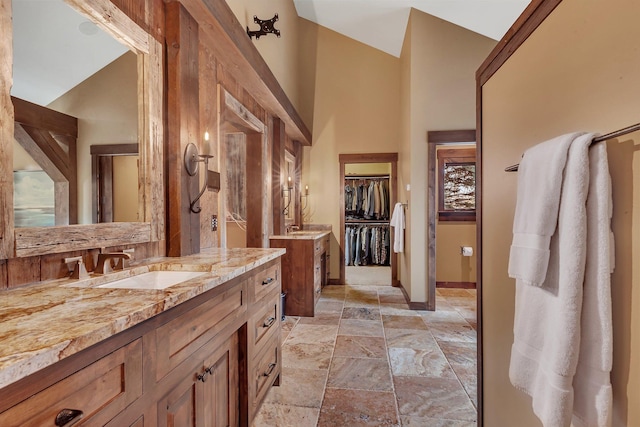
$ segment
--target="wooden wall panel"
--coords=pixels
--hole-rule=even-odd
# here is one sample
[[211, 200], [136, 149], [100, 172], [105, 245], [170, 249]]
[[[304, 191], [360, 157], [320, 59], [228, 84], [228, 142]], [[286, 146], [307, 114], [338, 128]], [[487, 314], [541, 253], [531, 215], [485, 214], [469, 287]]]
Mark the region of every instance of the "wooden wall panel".
[[[200, 134], [209, 133], [210, 138], [208, 143], [203, 142], [203, 152], [216, 156], [209, 160], [209, 170], [220, 173], [219, 144], [218, 120], [217, 81], [217, 61], [212, 51], [209, 47], [213, 41], [206, 39], [206, 33], [200, 31], [199, 72], [199, 82]], [[211, 231], [211, 215], [217, 215], [219, 224], [223, 219], [219, 211], [219, 191], [206, 190], [201, 199], [202, 212], [200, 214], [200, 248], [202, 249], [220, 246], [219, 231]]]
[[246, 238], [247, 247], [263, 247], [263, 236], [264, 230], [262, 226], [263, 215], [267, 215], [263, 208], [263, 200], [266, 196], [262, 191], [264, 179], [263, 170], [262, 142], [263, 136], [262, 134], [253, 133], [248, 135], [246, 139], [247, 146], [246, 179], [247, 180], [246, 197], [247, 229]]
[[27, 258], [14, 258], [7, 260], [8, 282], [8, 287], [15, 287], [30, 283], [36, 282], [41, 280], [40, 269], [40, 257], [29, 257]]
[[184, 168], [184, 152], [188, 143], [201, 144], [199, 120], [198, 64], [198, 50], [199, 45], [198, 24], [179, 2], [166, 3], [167, 87], [167, 120], [168, 130], [165, 145], [168, 181], [166, 202], [167, 210], [167, 246], [169, 256], [182, 256], [200, 252], [199, 233], [200, 229], [199, 216], [190, 212], [190, 198], [194, 198], [199, 193], [199, 182], [197, 177], [190, 177]]
[[113, 4], [130, 17], [135, 22], [143, 28], [157, 40], [162, 42], [164, 35], [164, 0], [111, 0]]

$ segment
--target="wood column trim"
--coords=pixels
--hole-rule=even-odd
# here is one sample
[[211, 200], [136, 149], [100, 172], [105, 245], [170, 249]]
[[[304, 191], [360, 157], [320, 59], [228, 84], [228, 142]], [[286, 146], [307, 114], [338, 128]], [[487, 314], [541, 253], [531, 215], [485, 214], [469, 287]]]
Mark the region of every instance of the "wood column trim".
[[274, 117], [272, 123], [272, 127], [271, 131], [273, 147], [272, 156], [272, 191], [273, 235], [279, 235], [285, 233], [285, 219], [283, 211], [284, 207], [283, 194], [283, 170], [285, 163], [285, 147], [286, 143], [285, 124], [281, 119]]
[[264, 202], [264, 198], [267, 197], [263, 190], [264, 177], [263, 172], [263, 151], [262, 146], [263, 134], [256, 133], [246, 134], [246, 180], [247, 184], [246, 199], [246, 213], [247, 217], [246, 244], [247, 247], [263, 247], [263, 236], [265, 232], [263, 225]]
[[[0, 258], [5, 259], [12, 257], [14, 252], [14, 239], [13, 186], [13, 126], [1, 125], [0, 130], [0, 150], [3, 154], [0, 158], [0, 209], [3, 213], [0, 223]], [[12, 83], [12, 61], [3, 60], [0, 64], [0, 115], [6, 123], [13, 123], [14, 117], [14, 109], [11, 101], [10, 90]], [[0, 0], [0, 58], [13, 58], [12, 15], [12, 0]]]
[[293, 141], [294, 148], [293, 152], [295, 159], [295, 224], [301, 227], [303, 226], [302, 199], [303, 192], [305, 191], [302, 182], [303, 148], [301, 143], [297, 141]]
[[199, 231], [200, 233], [199, 215], [191, 213], [189, 207], [191, 197], [195, 197], [199, 191], [199, 179], [188, 175], [184, 166], [184, 154], [187, 144], [192, 142], [200, 146], [199, 123], [198, 61], [199, 55], [198, 24], [179, 1], [165, 4], [166, 14], [167, 78], [167, 139], [165, 144], [167, 176], [167, 252], [169, 256], [183, 256], [199, 252], [200, 246]]

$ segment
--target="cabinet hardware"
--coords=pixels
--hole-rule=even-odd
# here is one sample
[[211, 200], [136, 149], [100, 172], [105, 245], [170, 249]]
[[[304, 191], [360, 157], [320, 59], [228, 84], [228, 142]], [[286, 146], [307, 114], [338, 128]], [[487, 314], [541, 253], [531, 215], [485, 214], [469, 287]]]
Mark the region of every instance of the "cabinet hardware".
[[271, 277], [268, 278], [263, 280], [262, 283], [263, 286], [266, 285], [270, 284], [275, 280]]
[[71, 409], [65, 408], [60, 411], [56, 416], [55, 421], [55, 425], [59, 427], [65, 427], [73, 425], [83, 417], [83, 411], [75, 409]]
[[276, 363], [270, 363], [268, 369], [263, 374], [263, 376], [267, 377], [271, 375], [274, 370], [276, 366]]
[[202, 383], [206, 382], [206, 378], [209, 372], [208, 373], [208, 369], [205, 369], [205, 372], [201, 374], [196, 374], [197, 381], [198, 380], [204, 382]]
[[215, 366], [210, 366], [212, 367], [205, 368], [205, 373], [210, 375], [214, 375], [213, 374], [215, 368]]
[[267, 320], [263, 323], [263, 327], [265, 328], [269, 328], [271, 326], [272, 326], [276, 319], [272, 316], [271, 316], [266, 319]]

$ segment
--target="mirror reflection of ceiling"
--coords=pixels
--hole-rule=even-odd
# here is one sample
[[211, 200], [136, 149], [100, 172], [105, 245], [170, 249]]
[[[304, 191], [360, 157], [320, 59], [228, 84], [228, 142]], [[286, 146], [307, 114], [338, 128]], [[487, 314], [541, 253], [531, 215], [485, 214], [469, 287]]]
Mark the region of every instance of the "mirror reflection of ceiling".
[[129, 50], [61, 0], [13, 0], [13, 40], [14, 56], [13, 71], [14, 79], [11, 95], [44, 106], [50, 103], [125, 53]]
[[299, 16], [396, 57], [400, 56], [411, 8], [418, 10], [498, 41], [506, 32], [530, 2], [530, 0], [293, 0]]

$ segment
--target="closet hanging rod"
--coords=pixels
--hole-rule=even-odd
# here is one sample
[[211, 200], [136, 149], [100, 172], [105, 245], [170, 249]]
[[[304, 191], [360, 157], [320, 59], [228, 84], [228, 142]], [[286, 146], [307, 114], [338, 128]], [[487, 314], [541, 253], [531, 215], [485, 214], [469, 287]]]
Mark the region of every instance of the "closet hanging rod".
[[[640, 130], [640, 123], [635, 124], [601, 136], [595, 137], [592, 139], [592, 143], [600, 142], [604, 141], [621, 136]], [[518, 171], [519, 164], [515, 164], [504, 169], [506, 173], [507, 172], [514, 172]]]
[[380, 221], [360, 220], [346, 220], [344, 225], [352, 225], [350, 224], [357, 225], [362, 225], [366, 224], [371, 225], [389, 225], [389, 221]]
[[357, 180], [370, 179], [384, 179], [389, 178], [389, 175], [380, 175], [360, 176], [351, 176], [345, 175], [345, 179]]

